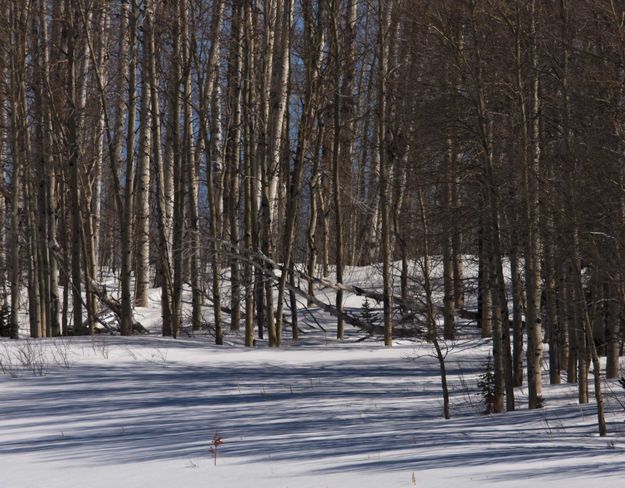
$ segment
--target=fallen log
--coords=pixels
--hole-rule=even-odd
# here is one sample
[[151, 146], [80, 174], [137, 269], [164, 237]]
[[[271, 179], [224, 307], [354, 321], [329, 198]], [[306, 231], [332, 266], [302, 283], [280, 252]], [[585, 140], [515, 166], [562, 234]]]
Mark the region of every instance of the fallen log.
[[[104, 285], [90, 277], [88, 282], [90, 289], [98, 299], [98, 300], [112, 311], [120, 322], [123, 315], [122, 310], [121, 303], [110, 295], [108, 293], [105, 285]], [[50, 249], [54, 255], [58, 263], [66, 269], [68, 269], [68, 266], [57, 242], [53, 241], [50, 245]], [[133, 332], [141, 334], [146, 334], [150, 332], [142, 326], [140, 322], [137, 321], [131, 311], [131, 316], [130, 316]]]
[[[219, 243], [229, 248], [233, 255], [239, 259], [257, 268], [261, 269], [262, 273], [268, 274], [268, 267], [272, 270], [270, 277], [278, 281], [279, 277], [272, 271], [277, 269], [280, 273], [284, 272], [283, 267], [278, 263], [261, 252], [243, 250], [230, 242], [224, 240], [218, 239]], [[374, 290], [367, 290], [360, 287], [346, 284], [333, 282], [329, 280], [312, 276], [299, 269], [294, 268], [294, 273], [302, 279], [335, 290], [339, 290], [360, 296], [372, 299], [378, 302], [382, 302], [384, 298], [383, 294]], [[416, 300], [411, 298], [407, 299], [394, 295], [391, 300], [395, 303], [412, 312], [425, 314], [427, 311], [425, 306], [421, 304]], [[461, 308], [454, 310], [454, 315], [463, 319], [477, 321], [478, 317], [478, 313]], [[302, 296], [311, 299], [311, 303], [317, 304], [318, 300], [314, 297], [305, 292], [300, 288], [287, 285], [287, 288], [291, 289]], [[445, 313], [443, 305], [434, 305], [435, 310], [441, 314]], [[323, 301], [324, 306], [330, 306]], [[263, 266], [261, 262], [268, 266]]]

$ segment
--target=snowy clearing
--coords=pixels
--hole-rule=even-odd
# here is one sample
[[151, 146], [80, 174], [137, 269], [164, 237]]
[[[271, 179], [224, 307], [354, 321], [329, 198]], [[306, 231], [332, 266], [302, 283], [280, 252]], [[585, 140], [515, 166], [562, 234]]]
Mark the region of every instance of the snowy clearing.
[[[475, 384], [489, 350], [489, 341], [470, 339], [457, 341], [447, 358], [452, 394], [452, 420], [442, 419], [438, 367], [427, 344], [399, 342], [390, 350], [371, 342], [337, 343], [328, 335], [309, 334], [304, 344], [278, 350], [212, 346], [202, 339], [177, 340], [155, 337], [95, 337], [1, 343], [4, 366], [12, 356], [14, 371], [0, 377], [0, 450], [3, 487], [189, 487], [223, 486], [240, 487], [340, 487], [481, 486], [491, 483], [506, 486], [526, 486], [529, 479], [541, 486], [624, 486], [625, 445], [622, 410], [612, 395], [608, 398], [610, 437], [597, 438], [593, 405], [577, 406], [575, 385], [545, 386], [546, 408], [529, 412], [521, 404], [516, 412], [493, 416], [484, 416]], [[40, 360], [40, 368], [23, 368], [15, 358], [20, 350]], [[208, 449], [215, 432], [223, 438], [215, 466]]]
[[[315, 308], [298, 310], [302, 337], [298, 344], [291, 344], [288, 325], [285, 329], [285, 347], [269, 349], [266, 340], [257, 340], [257, 348], [245, 349], [241, 333], [227, 332], [225, 347], [214, 346], [210, 329], [181, 339], [159, 337], [160, 289], [150, 292], [150, 307], [137, 309], [138, 318], [154, 335], [127, 337], [104, 335], [0, 342], [0, 457], [3, 466], [0, 488], [213, 487], [359, 487], [476, 487], [491, 484], [523, 488], [530, 479], [540, 487], [621, 487], [625, 482], [625, 394], [617, 382], [605, 383], [609, 437], [597, 437], [595, 404], [578, 405], [576, 384], [548, 386], [547, 357], [543, 366], [545, 409], [527, 411], [526, 388], [516, 388], [517, 411], [498, 415], [486, 415], [477, 383], [492, 349], [491, 339], [481, 339], [474, 323], [461, 325], [458, 341], [445, 344], [452, 419], [443, 420], [439, 368], [432, 345], [420, 340], [396, 340], [392, 348], [385, 348], [379, 339], [348, 326], [344, 343], [336, 340], [335, 318]], [[349, 268], [348, 282], [374, 290], [381, 285], [376, 267]], [[363, 298], [348, 293], [345, 299], [349, 313], [363, 314]], [[215, 433], [225, 441], [218, 449], [216, 466], [210, 450]], [[332, 289], [317, 292], [327, 303], [335, 299]], [[381, 304], [370, 303], [374, 321]], [[204, 316], [209, 324], [212, 312], [207, 303]]]

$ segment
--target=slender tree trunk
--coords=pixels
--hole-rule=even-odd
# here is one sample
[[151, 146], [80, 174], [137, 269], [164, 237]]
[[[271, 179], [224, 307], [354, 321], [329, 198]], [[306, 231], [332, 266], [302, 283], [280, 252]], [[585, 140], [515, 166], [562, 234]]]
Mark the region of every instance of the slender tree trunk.
[[278, 295], [276, 321], [276, 330], [282, 330], [282, 318], [287, 278], [287, 269], [292, 276], [293, 258], [293, 252], [302, 180], [305, 162], [305, 155], [311, 142], [313, 126], [313, 116], [317, 98], [317, 91], [319, 86], [320, 64], [323, 53], [323, 36], [321, 26], [313, 26], [313, 18], [311, 10], [306, 7], [305, 14], [307, 51], [305, 55], [306, 71], [306, 85], [303, 106], [303, 113], [300, 119], [298, 134], [298, 140], [292, 177], [290, 182], [287, 203], [286, 222], [283, 241], [284, 271], [281, 276], [278, 286]]
[[126, 121], [127, 130], [126, 149], [125, 183], [120, 234], [121, 264], [121, 305], [122, 309], [121, 326], [121, 335], [132, 335], [132, 302], [131, 285], [133, 248], [132, 243], [133, 237], [133, 221], [132, 214], [134, 194], [135, 158], [134, 159], [135, 146], [136, 94], [136, 28], [137, 18], [136, 5], [133, 1], [127, 12], [128, 18], [128, 37], [121, 40], [128, 44], [129, 75], [128, 82], [128, 113]]
[[[44, 218], [46, 223], [45, 236], [41, 243], [48, 255], [49, 262], [48, 267], [47, 307], [49, 316], [49, 321], [48, 325], [49, 335], [54, 337], [61, 334], [59, 286], [59, 274], [58, 263], [55, 255], [47, 250], [51, 242], [56, 242], [57, 234], [57, 207], [56, 184], [56, 164], [54, 159], [51, 155], [53, 127], [51, 113], [52, 109], [50, 100], [44, 94], [43, 113], [44, 142], [46, 149], [42, 178], [44, 182], [44, 192], [46, 200], [44, 210], [46, 214]], [[41, 70], [41, 81], [44, 87], [49, 86], [50, 62], [49, 38], [46, 15], [46, 2], [42, 0], [39, 12], [39, 21], [42, 30], [41, 39], [43, 48]]]
[[[314, 150], [312, 172], [309, 181], [309, 192], [310, 196], [309, 205], [309, 220], [307, 230], [307, 249], [308, 257], [307, 266], [308, 274], [313, 277], [317, 275], [318, 247], [318, 240], [317, 236], [318, 230], [319, 206], [319, 194], [321, 191], [321, 179], [320, 166], [322, 141], [325, 134], [325, 127], [322, 113], [318, 115], [317, 128], [317, 138]], [[313, 280], [309, 280], [308, 285], [308, 295], [315, 297], [315, 285]], [[309, 301], [307, 304], [310, 307], [313, 303]]]
[[[607, 306], [607, 328], [606, 361], [606, 378], [609, 379], [617, 378], [620, 374], [620, 345], [619, 341], [620, 329], [620, 316], [622, 312], [622, 302], [619, 298], [620, 292], [618, 283], [611, 282], [608, 286], [609, 290], [608, 296], [610, 297]], [[619, 271], [617, 277], [622, 276]]]
[[154, 22], [154, 8], [152, 0], [144, 0], [145, 17], [144, 24], [145, 46], [147, 63], [145, 75], [148, 80], [150, 96], [151, 126], [151, 140], [152, 144], [153, 172], [155, 177], [157, 225], [158, 244], [157, 249], [158, 261], [158, 271], [160, 275], [161, 297], [162, 329], [162, 336], [171, 336], [173, 324], [171, 297], [173, 293], [173, 287], [171, 271], [171, 250], [169, 245], [167, 207], [168, 205], [165, 184], [166, 175], [161, 146], [162, 140], [161, 121], [155, 49]]
[[[228, 97], [229, 109], [231, 116], [228, 127], [226, 165], [229, 169], [229, 203], [230, 213], [229, 217], [230, 239], [234, 246], [240, 246], [240, 225], [239, 221], [240, 193], [240, 158], [242, 114], [241, 109], [241, 82], [243, 67], [243, 7], [241, 1], [235, 1], [234, 5], [231, 50], [229, 65], [229, 84], [230, 92]], [[236, 259], [230, 257], [231, 293], [231, 330], [236, 331], [240, 329], [241, 313], [241, 277], [239, 264]]]
[[483, 167], [482, 173], [485, 208], [482, 222], [487, 244], [488, 263], [483, 270], [489, 274], [489, 278], [492, 303], [493, 347], [495, 386], [494, 412], [498, 413], [503, 412], [504, 388], [506, 395], [506, 403], [508, 410], [514, 410], [514, 394], [512, 379], [508, 312], [503, 271], [499, 218], [500, 210], [498, 189], [496, 185], [493, 128], [493, 120], [487, 104], [484, 82], [483, 69], [482, 47], [477, 29], [475, 15], [475, 4], [473, 4], [471, 14], [472, 30], [477, 66], [475, 81], [479, 141], [482, 149]]
[[[253, 93], [254, 87], [254, 56], [255, 44], [251, 32], [253, 23], [250, 2], [245, 2], [243, 9], [243, 31], [245, 47], [244, 80], [244, 99], [243, 108], [245, 124], [245, 146], [243, 191], [244, 199], [244, 244], [246, 252], [251, 252], [254, 247], [254, 226], [256, 211], [254, 203], [255, 199], [254, 184], [254, 164], [256, 155], [254, 114], [253, 110], [255, 97]], [[245, 347], [252, 347], [254, 343], [254, 272], [250, 263], [245, 263], [243, 272], [245, 287]]]
[[527, 347], [528, 393], [529, 409], [541, 407], [542, 386], [541, 373], [542, 351], [541, 300], [541, 252], [539, 195], [540, 191], [539, 180], [541, 155], [540, 136], [540, 102], [536, 23], [536, 1], [532, 0], [531, 7], [531, 25], [530, 29], [531, 43], [532, 74], [531, 99], [532, 124], [531, 145], [531, 158], [525, 171], [527, 202], [527, 243], [525, 259], [526, 269], [526, 283], [527, 309], [526, 313], [528, 345]]
[[151, 106], [151, 83], [149, 69], [152, 54], [150, 43], [151, 32], [145, 32], [151, 28], [151, 19], [144, 23], [144, 28], [142, 61], [140, 125], [140, 135], [136, 187], [136, 231], [137, 245], [135, 291], [135, 305], [139, 307], [148, 307], [148, 293], [150, 285], [150, 208], [149, 204], [150, 180], [150, 159], [153, 152], [152, 147], [152, 130], [153, 124]]
[[204, 147], [207, 152], [206, 177], [209, 223], [211, 276], [212, 298], [214, 315], [215, 337], [216, 344], [223, 344], [223, 329], [221, 311], [221, 278], [220, 247], [218, 241], [221, 218], [221, 206], [219, 202], [221, 197], [218, 190], [219, 174], [223, 165], [222, 137], [219, 105], [218, 101], [219, 93], [218, 85], [219, 74], [220, 29], [224, 6], [223, 0], [216, 2], [211, 23], [211, 37], [212, 41], [208, 60], [206, 80], [201, 88], [200, 103], [200, 113], [205, 114], [211, 107], [211, 117], [209, 121], [203, 118], [200, 128], [204, 142]]
[[68, 89], [67, 98], [69, 107], [68, 122], [69, 180], [70, 188], [71, 228], [71, 280], [73, 303], [73, 311], [74, 333], [78, 334], [83, 333], [82, 326], [81, 269], [81, 206], [79, 178], [80, 171], [78, 129], [79, 109], [76, 79], [76, 47], [75, 43], [77, 28], [75, 14], [76, 0], [67, 0], [68, 4], [66, 8], [68, 25], [67, 48], [67, 69]]
[[[581, 334], [585, 336], [586, 343], [589, 351], [589, 355], [592, 361], [593, 367], [594, 391], [597, 408], [597, 414], [599, 435], [603, 437], [607, 434], [604, 403], [601, 384], [602, 382], [599, 356], [594, 343], [593, 336], [592, 324], [586, 308], [584, 308], [582, 320]], [[574, 269], [576, 278], [576, 291], [578, 297], [584, 297], [584, 292], [581, 280], [582, 275], [581, 270], [578, 266], [579, 262], [574, 261]], [[586, 382], [585, 401], [582, 402], [581, 393], [580, 389], [580, 403], [588, 403], [587, 380]]]
[[[180, 134], [181, 109], [180, 105], [181, 87], [185, 90], [188, 65], [189, 60], [185, 57], [187, 38], [187, 1], [183, 0], [176, 5], [176, 15], [174, 33], [174, 37], [172, 77], [172, 91], [170, 95], [170, 136], [172, 152], [171, 164], [173, 172], [173, 214], [172, 261], [173, 280], [172, 285], [172, 334], [175, 339], [181, 333], [182, 318], [182, 300], [184, 273], [183, 267], [184, 257], [184, 233], [186, 190], [185, 183], [185, 170], [183, 150]], [[185, 122], [183, 126], [183, 132], [187, 126]]]
[[544, 215], [545, 219], [545, 227], [544, 231], [545, 239], [544, 265], [545, 283], [545, 306], [546, 330], [549, 346], [549, 364], [550, 384], [560, 384], [561, 380], [560, 373], [560, 358], [561, 336], [560, 332], [561, 322], [557, 311], [556, 269], [555, 256], [556, 254], [554, 241], [555, 237], [554, 218], [551, 212], [547, 210]]
[[[443, 257], [444, 307], [445, 311], [444, 316], [444, 336], [446, 340], [453, 340], [455, 336], [454, 309], [456, 302], [455, 297], [454, 274], [453, 233], [453, 227], [449, 234], [446, 233], [443, 237]], [[451, 217], [451, 211], [453, 204], [453, 193], [452, 186], [454, 185], [453, 162], [455, 158], [451, 137], [447, 142], [448, 146], [446, 163], [446, 172], [443, 193], [443, 205], [447, 218]]]
[[[487, 338], [492, 336], [493, 325], [492, 308], [491, 271], [491, 265], [490, 240], [487, 236], [488, 231], [487, 224], [483, 215], [480, 215], [479, 242], [479, 259], [478, 282], [478, 311], [479, 323], [482, 338]], [[485, 204], [484, 190], [481, 188], [481, 202]]]
[[[270, 86], [270, 96], [265, 102], [264, 110], [267, 115], [265, 121], [270, 122], [264, 127], [268, 135], [267, 150], [262, 169], [261, 246], [263, 253], [268, 256], [272, 256], [274, 252], [274, 223], [278, 206], [277, 195], [281, 153], [288, 96], [288, 82], [290, 71], [290, 46], [289, 37], [292, 15], [291, 0], [284, 2], [269, 2], [266, 24], [267, 47], [265, 65], [265, 86]], [[273, 287], [271, 280], [265, 280], [265, 314], [270, 346], [279, 347], [282, 333], [275, 325]]]
[[511, 267], [511, 276], [513, 309], [513, 356], [512, 360], [513, 376], [513, 382], [516, 387], [522, 386], [523, 382], [523, 328], [522, 291], [523, 285], [521, 276], [522, 272], [519, 254], [518, 244], [516, 242], [512, 244]]
[[390, 4], [379, 3], [379, 22], [378, 46], [379, 67], [378, 96], [378, 123], [380, 168], [379, 189], [379, 199], [381, 218], [381, 237], [383, 288], [384, 344], [388, 347], [392, 346], [393, 325], [392, 320], [392, 270], [389, 216], [388, 181], [388, 157], [386, 141], [386, 99], [387, 95], [386, 84], [386, 79], [388, 75], [388, 38], [391, 10]]
[[298, 307], [296, 294], [294, 290], [296, 288], [295, 277], [295, 264], [291, 261], [289, 269], [289, 282], [290, 286], [289, 293], [290, 304], [291, 326], [292, 338], [293, 342], [297, 342], [299, 339], [298, 316]]

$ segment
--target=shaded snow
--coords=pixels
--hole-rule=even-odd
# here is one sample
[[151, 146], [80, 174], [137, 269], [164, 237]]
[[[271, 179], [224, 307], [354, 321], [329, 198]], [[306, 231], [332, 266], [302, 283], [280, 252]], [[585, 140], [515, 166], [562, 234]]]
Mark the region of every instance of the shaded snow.
[[[105, 336], [0, 343], [0, 358], [6, 374], [0, 376], [0, 488], [6, 488], [215, 487], [475, 487], [489, 485], [524, 487], [530, 483], [542, 487], [625, 487], [625, 431], [622, 388], [612, 382], [608, 385], [608, 438], [596, 437], [594, 405], [578, 406], [575, 385], [544, 386], [545, 409], [527, 412], [524, 388], [518, 389], [519, 409], [513, 413], [483, 416], [476, 384], [490, 349], [489, 341], [477, 338], [475, 328], [465, 325], [460, 340], [450, 346], [447, 363], [452, 399], [452, 420], [444, 421], [437, 364], [430, 345], [416, 341], [396, 341], [392, 350], [350, 328], [346, 342], [336, 342], [332, 318], [315, 310], [299, 313], [304, 338], [298, 345], [290, 344], [288, 330], [284, 349], [270, 350], [262, 340], [254, 351], [243, 348], [241, 335], [227, 332], [228, 347], [214, 347], [209, 333], [177, 340], [152, 336], [126, 338]], [[150, 307], [137, 310], [137, 318], [152, 330], [159, 330], [159, 290], [152, 290]], [[347, 270], [350, 282], [365, 287], [377, 287], [375, 268]], [[215, 467], [208, 451], [212, 437], [217, 431], [224, 441]], [[363, 299], [347, 296], [347, 304], [357, 313]], [[35, 366], [22, 365], [29, 354]], [[319, 292], [333, 300], [328, 289]], [[313, 313], [319, 325], [309, 318]]]

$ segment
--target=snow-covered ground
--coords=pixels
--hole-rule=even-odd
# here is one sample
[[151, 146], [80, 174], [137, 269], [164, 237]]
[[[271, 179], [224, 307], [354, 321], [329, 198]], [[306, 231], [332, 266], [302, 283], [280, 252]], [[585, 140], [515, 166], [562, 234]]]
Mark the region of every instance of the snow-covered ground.
[[[416, 341], [398, 341], [390, 349], [350, 328], [346, 341], [336, 342], [332, 318], [317, 311], [299, 313], [304, 334], [300, 344], [287, 344], [279, 350], [270, 350], [262, 340], [253, 351], [243, 348], [239, 335], [228, 333], [225, 347], [212, 346], [209, 334], [175, 340], [153, 335], [127, 338], [107, 336], [0, 342], [0, 484], [0, 488], [101, 488], [311, 487], [480, 487], [490, 484], [509, 487], [625, 487], [625, 414], [620, 402], [625, 396], [619, 384], [606, 384], [609, 437], [598, 438], [594, 405], [578, 406], [575, 385], [544, 386], [545, 409], [527, 411], [524, 388], [517, 389], [518, 411], [497, 415], [483, 415], [477, 383], [489, 353], [490, 341], [479, 339], [474, 328], [465, 327], [459, 340], [450, 345], [446, 360], [452, 396], [452, 418], [444, 421], [438, 365], [429, 344]], [[155, 290], [152, 307], [139, 310], [149, 327], [158, 328], [158, 294]], [[222, 437], [215, 466], [209, 450], [215, 433]], [[364, 283], [368, 271], [351, 273], [354, 283]], [[359, 307], [358, 297], [347, 297], [349, 307]]]

